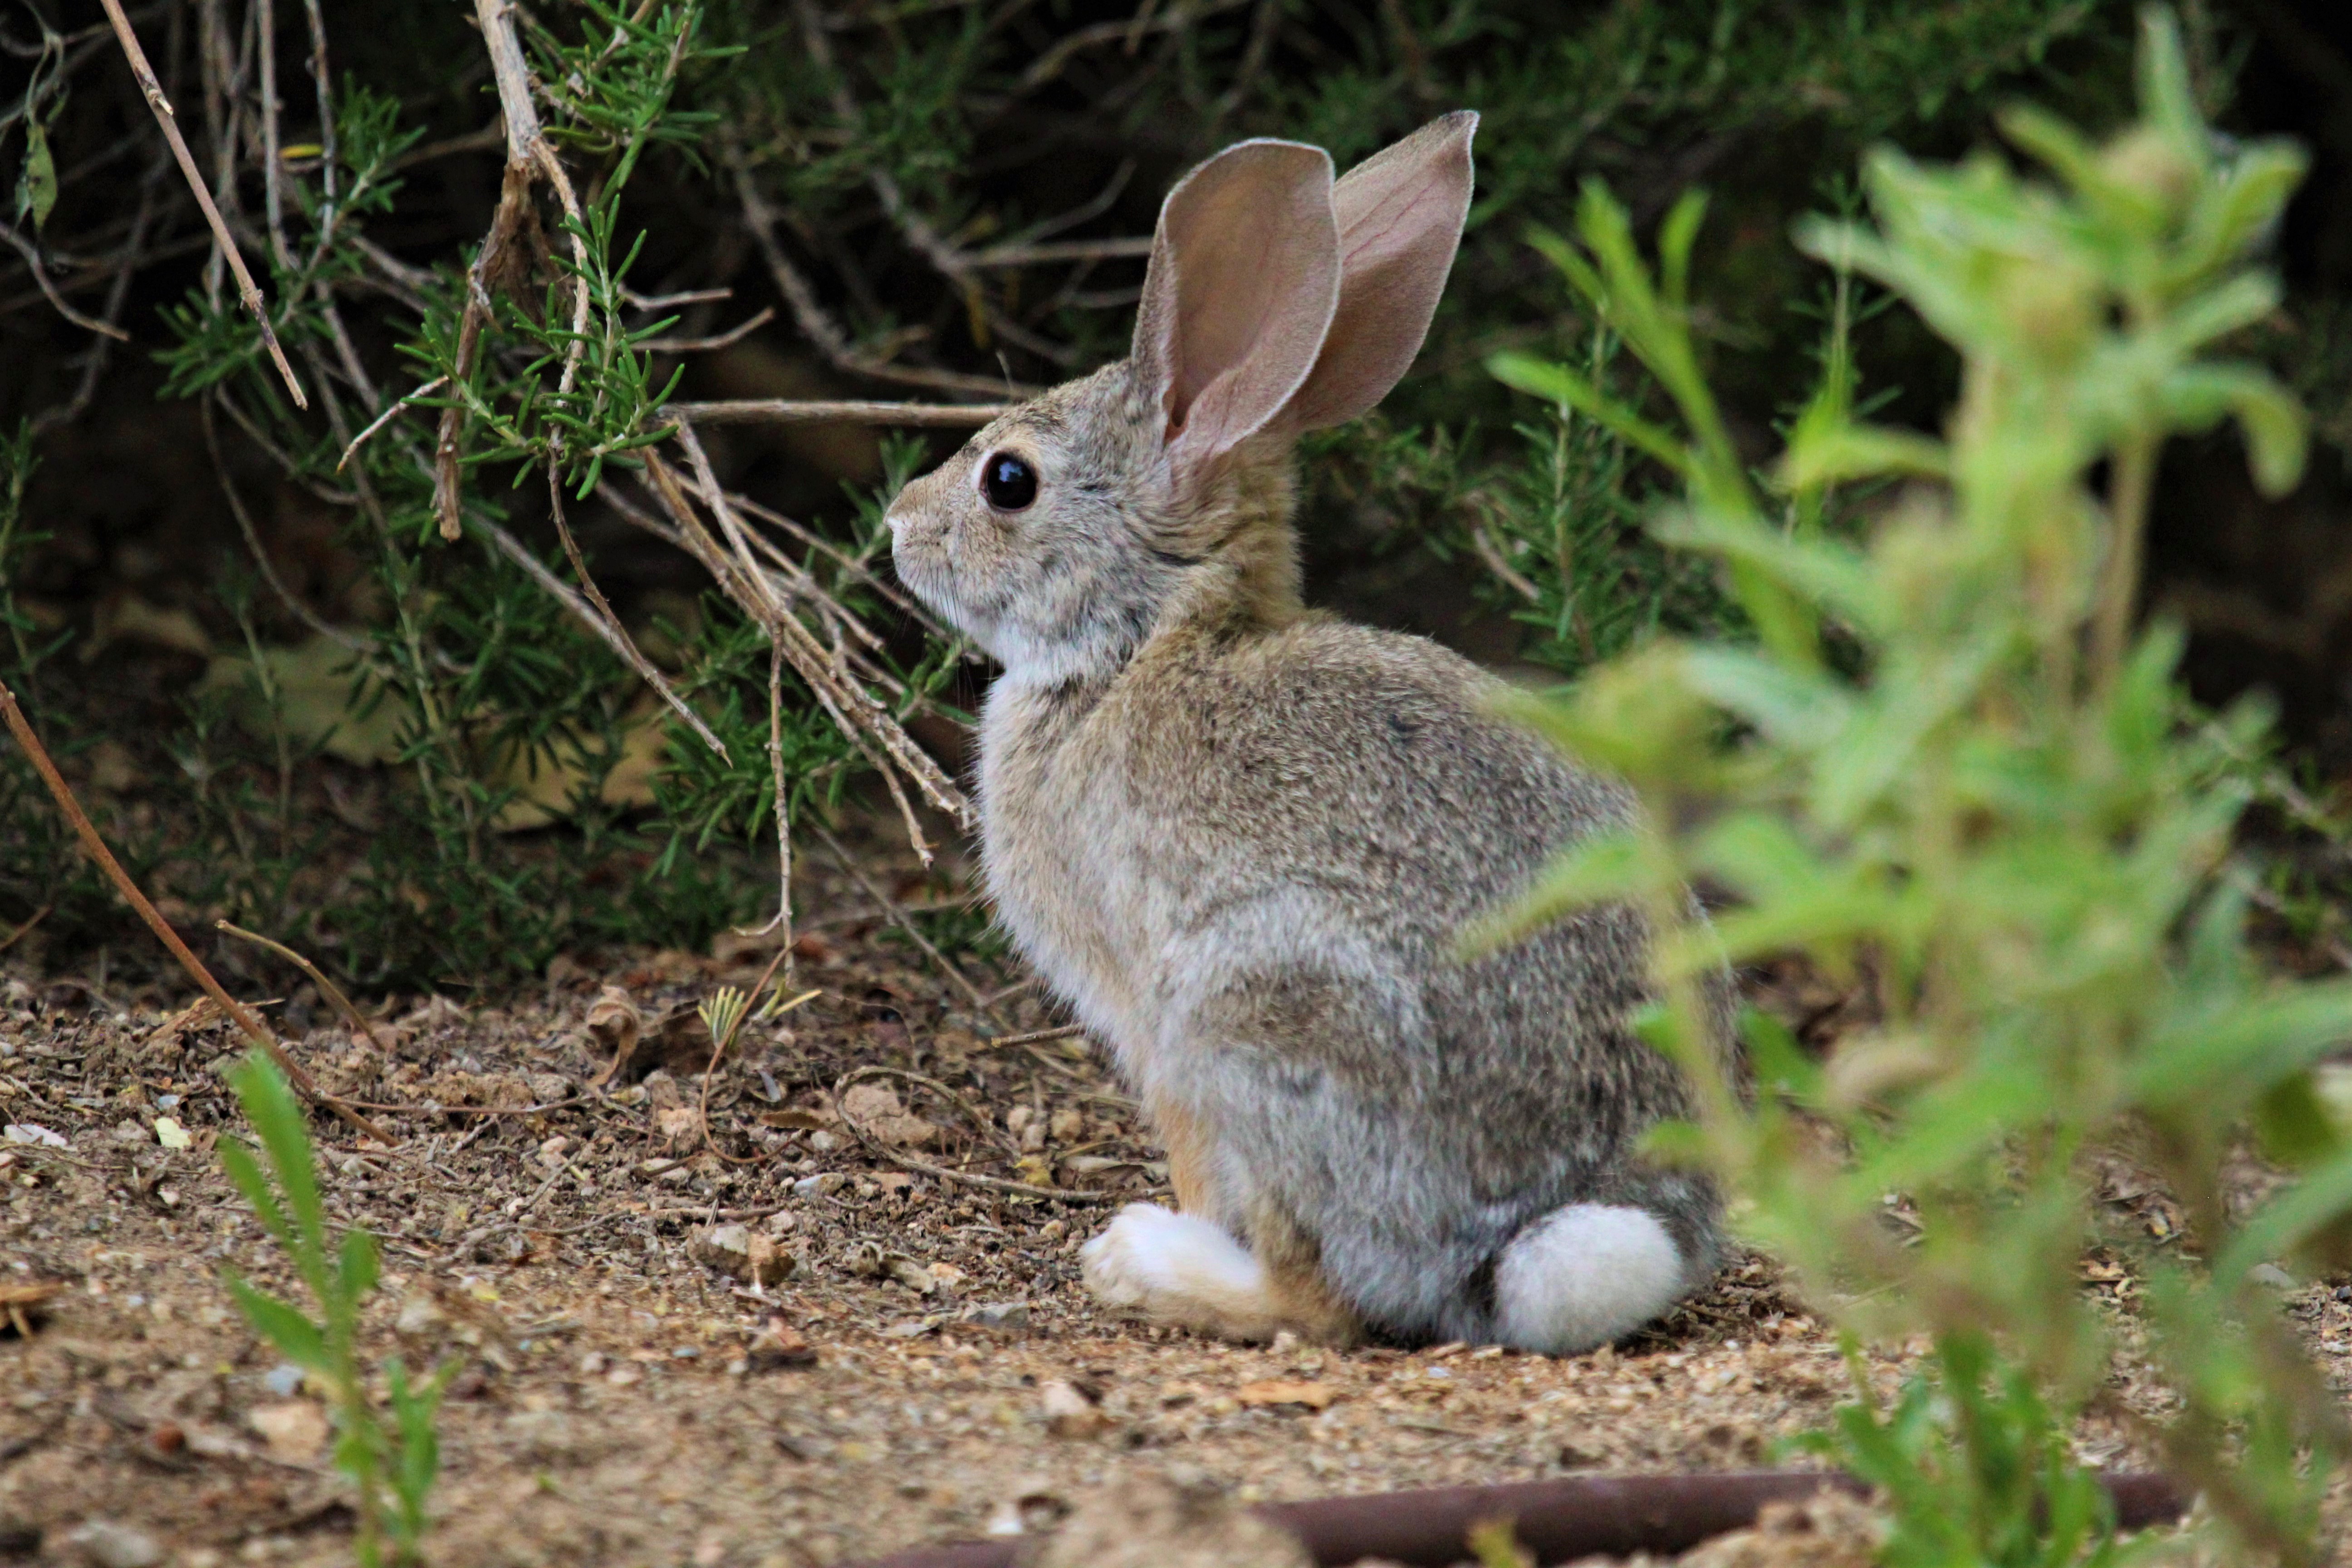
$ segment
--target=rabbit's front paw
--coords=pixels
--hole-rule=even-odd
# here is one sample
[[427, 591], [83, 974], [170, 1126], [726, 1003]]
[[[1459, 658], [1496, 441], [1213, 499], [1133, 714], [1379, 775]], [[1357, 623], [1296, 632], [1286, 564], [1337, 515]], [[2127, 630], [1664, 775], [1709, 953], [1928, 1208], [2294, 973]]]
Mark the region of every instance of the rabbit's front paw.
[[1255, 1258], [1225, 1231], [1206, 1218], [1137, 1203], [1125, 1207], [1108, 1228], [1082, 1248], [1083, 1275], [1088, 1289], [1108, 1307], [1148, 1319], [1236, 1338], [1264, 1338], [1274, 1315], [1264, 1271]]

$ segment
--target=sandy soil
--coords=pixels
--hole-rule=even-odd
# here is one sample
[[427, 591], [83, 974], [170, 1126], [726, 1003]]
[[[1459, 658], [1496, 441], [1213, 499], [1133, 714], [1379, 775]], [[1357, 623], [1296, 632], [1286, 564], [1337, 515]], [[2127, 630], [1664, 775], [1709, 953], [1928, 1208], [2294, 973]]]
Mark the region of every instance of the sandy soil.
[[[543, 994], [468, 1010], [440, 997], [387, 1003], [370, 1039], [332, 1022], [303, 1034], [298, 1052], [333, 1090], [382, 1110], [389, 1149], [316, 1117], [333, 1213], [383, 1238], [387, 1275], [367, 1319], [371, 1352], [462, 1363], [446, 1409], [435, 1563], [822, 1565], [924, 1542], [1045, 1529], [1107, 1482], [1148, 1475], [1255, 1500], [1601, 1470], [1736, 1468], [1768, 1462], [1850, 1389], [1835, 1342], [1759, 1258], [1738, 1260], [1711, 1290], [1627, 1344], [1563, 1361], [1451, 1345], [1418, 1351], [1226, 1346], [1106, 1318], [1077, 1287], [1076, 1248], [1119, 1202], [1152, 1195], [1166, 1174], [1143, 1129], [1081, 1039], [992, 1046], [990, 1037], [1055, 1024], [1026, 990], [997, 997], [990, 1018], [891, 930], [862, 889], [812, 884], [793, 990], [817, 993], [784, 1018], [751, 1025], [707, 1084], [709, 1042], [691, 1009], [718, 984], [751, 984], [773, 952], [730, 941], [717, 955], [656, 954], [598, 970], [559, 960]], [[223, 1074], [241, 1044], [209, 1009], [20, 976], [0, 996], [0, 1119], [63, 1140], [0, 1142], [0, 1299], [53, 1284], [19, 1332], [0, 1320], [0, 1561], [209, 1563], [345, 1562], [352, 1521], [322, 1453], [321, 1407], [238, 1319], [220, 1280], [230, 1267], [286, 1291], [292, 1280], [221, 1174], [211, 1145], [236, 1124]], [[2126, 1368], [2079, 1447], [2098, 1463], [2137, 1463], [2120, 1414], [2164, 1397]], [[2313, 1287], [2291, 1300], [2340, 1382], [2352, 1343], [2352, 1291]], [[2161, 1202], [2124, 1184], [2109, 1194], [2120, 1220], [2161, 1229]], [[1081, 1195], [1044, 1199], [924, 1173], [923, 1164]], [[2093, 1258], [2085, 1283], [2127, 1314], [2131, 1280]], [[1802, 1019], [1835, 1004], [1787, 990], [1768, 999]], [[157, 1117], [186, 1129], [190, 1148], [160, 1146]], [[600, 1088], [635, 1017], [642, 1022], [624, 1068]], [[1889, 1389], [1907, 1360], [1899, 1351], [1871, 1363]], [[977, 987], [1019, 984], [972, 968]]]

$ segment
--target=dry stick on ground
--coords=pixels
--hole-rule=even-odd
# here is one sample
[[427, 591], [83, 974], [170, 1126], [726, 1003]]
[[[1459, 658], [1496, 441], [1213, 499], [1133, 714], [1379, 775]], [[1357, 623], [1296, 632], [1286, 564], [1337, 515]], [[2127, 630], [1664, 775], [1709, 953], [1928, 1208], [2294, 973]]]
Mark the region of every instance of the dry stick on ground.
[[1090, 1205], [1126, 1201], [1127, 1194], [1045, 1186], [956, 1170], [912, 1157], [903, 1150], [886, 1145], [865, 1130], [853, 1116], [841, 1110], [842, 1094], [850, 1084], [865, 1077], [876, 1076], [877, 1068], [861, 1068], [844, 1076], [834, 1088], [834, 1105], [841, 1123], [876, 1157], [905, 1170], [929, 1175], [938, 1180], [1015, 1194], [1069, 1203]]
[[1043, 1043], [1080, 1037], [1087, 1033], [1084, 1024], [1073, 1024], [1022, 1034], [993, 1037], [979, 1043], [979, 1048], [991, 1049]]
[[[296, 1088], [363, 1134], [390, 1148], [396, 1142], [340, 1100], [323, 1091], [250, 1010], [227, 993], [131, 880], [110, 852], [22, 712], [11, 689], [0, 683], [0, 716], [30, 759], [90, 858], [195, 982], [248, 1037], [268, 1053]], [[106, 0], [111, 10], [117, 0]]]
[[237, 281], [241, 301], [256, 321], [266, 348], [298, 408], [308, 409], [309, 401], [271, 326], [263, 296], [243, 259], [177, 126], [174, 112], [152, 69], [119, 0], [100, 0], [139, 86], [171, 147], [222, 252]]
[[309, 959], [289, 947], [262, 934], [244, 929], [223, 918], [215, 921], [216, 930], [267, 948], [296, 965], [319, 989], [351, 1027], [381, 1047], [391, 1048], [391, 1043], [377, 1033], [375, 1026], [362, 1015], [345, 993]]

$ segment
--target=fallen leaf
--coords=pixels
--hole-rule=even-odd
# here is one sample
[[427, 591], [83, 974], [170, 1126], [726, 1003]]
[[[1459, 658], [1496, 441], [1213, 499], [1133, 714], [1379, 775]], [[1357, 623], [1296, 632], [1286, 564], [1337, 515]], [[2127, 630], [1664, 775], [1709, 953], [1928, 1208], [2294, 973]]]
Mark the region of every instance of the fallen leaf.
[[324, 1448], [331, 1432], [325, 1410], [314, 1401], [299, 1399], [256, 1407], [247, 1413], [247, 1421], [264, 1440], [274, 1456], [288, 1462], [306, 1464], [314, 1460]]
[[748, 1349], [746, 1359], [751, 1371], [761, 1372], [814, 1364], [818, 1359], [817, 1352], [799, 1331], [779, 1316], [771, 1315]]
[[1247, 1408], [1297, 1405], [1318, 1411], [1328, 1408], [1339, 1395], [1328, 1384], [1313, 1381], [1274, 1379], [1258, 1381], [1244, 1384], [1234, 1393], [1237, 1402]]
[[185, 1150], [192, 1147], [193, 1142], [190, 1134], [175, 1118], [163, 1116], [154, 1119], [153, 1127], [157, 1143], [168, 1150]]
[[0, 1132], [0, 1136], [12, 1142], [43, 1147], [68, 1148], [68, 1144], [66, 1139], [51, 1130], [38, 1123], [9, 1123]]
[[1050, 1433], [1065, 1438], [1087, 1437], [1097, 1434], [1108, 1424], [1101, 1412], [1076, 1385], [1066, 1380], [1052, 1380], [1040, 1387], [1041, 1408]]

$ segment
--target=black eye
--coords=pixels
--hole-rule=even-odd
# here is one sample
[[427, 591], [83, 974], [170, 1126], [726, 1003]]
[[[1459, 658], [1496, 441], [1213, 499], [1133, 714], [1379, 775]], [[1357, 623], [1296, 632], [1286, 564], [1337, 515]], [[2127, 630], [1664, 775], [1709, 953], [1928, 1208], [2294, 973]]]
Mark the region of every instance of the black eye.
[[1038, 478], [1034, 468], [1024, 459], [1008, 452], [992, 453], [983, 462], [981, 477], [981, 489], [989, 505], [1002, 511], [1017, 511], [1033, 504], [1038, 490]]

